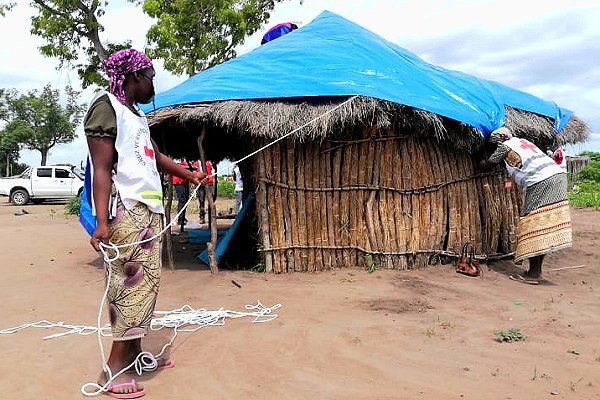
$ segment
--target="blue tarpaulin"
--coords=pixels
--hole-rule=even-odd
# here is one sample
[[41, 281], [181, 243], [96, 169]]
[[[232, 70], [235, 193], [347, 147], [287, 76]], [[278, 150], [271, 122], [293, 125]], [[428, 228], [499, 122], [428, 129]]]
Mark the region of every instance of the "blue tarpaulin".
[[[169, 90], [155, 95], [155, 109], [178, 105], [233, 100], [281, 99], [285, 98], [360, 95], [393, 102], [432, 112], [475, 127], [486, 136], [495, 129], [504, 125], [506, 105], [552, 118], [558, 132], [566, 125], [572, 112], [553, 103], [497, 83], [429, 64], [412, 53], [388, 41], [339, 15], [325, 11], [309, 24], [267, 43], [244, 55], [201, 72]], [[152, 111], [152, 105], [145, 105], [142, 109], [146, 112]]]

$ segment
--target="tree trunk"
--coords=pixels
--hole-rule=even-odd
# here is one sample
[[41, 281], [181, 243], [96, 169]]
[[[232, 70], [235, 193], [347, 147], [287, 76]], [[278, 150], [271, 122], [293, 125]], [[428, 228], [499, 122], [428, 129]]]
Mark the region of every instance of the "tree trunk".
[[41, 166], [46, 166], [47, 162], [48, 152], [48, 150], [40, 150], [41, 156]]

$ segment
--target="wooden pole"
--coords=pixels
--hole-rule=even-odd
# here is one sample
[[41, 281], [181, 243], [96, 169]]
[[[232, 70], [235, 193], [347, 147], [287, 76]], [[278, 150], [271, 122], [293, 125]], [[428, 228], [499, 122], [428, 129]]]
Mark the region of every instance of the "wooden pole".
[[[209, 208], [209, 221], [211, 233], [211, 239], [210, 243], [207, 243], [207, 251], [209, 259], [209, 266], [212, 274], [218, 274], [218, 267], [215, 254], [217, 238], [216, 209], [213, 197], [208, 185], [207, 182], [204, 186], [205, 190], [205, 196], [208, 200]], [[203, 125], [200, 135], [197, 140], [200, 157], [200, 165], [203, 172], [206, 173], [206, 159], [202, 143], [206, 133], [206, 129]], [[215, 175], [214, 180], [214, 184], [217, 185], [217, 178]]]
[[[173, 194], [173, 190], [172, 179], [169, 174], [169, 178], [167, 186], [167, 202], [165, 208], [166, 221], [168, 228], [165, 235], [166, 245], [164, 250], [166, 254], [168, 264], [171, 271], [174, 271], [174, 261], [172, 245], [171, 224], [171, 213]], [[163, 146], [163, 152], [167, 153], [165, 136], [163, 131], [161, 135], [162, 142]]]
[[165, 206], [166, 221], [168, 228], [166, 231], [166, 238], [165, 236], [166, 244], [165, 250], [168, 263], [169, 267], [171, 271], [174, 271], [174, 261], [172, 245], [171, 222], [171, 213], [173, 194], [173, 186], [171, 178], [169, 174], [169, 181], [167, 187], [167, 202]]
[[[300, 243], [299, 236], [298, 205], [298, 189], [288, 192], [290, 223], [290, 228], [292, 235], [292, 245], [296, 245]], [[295, 170], [296, 164], [296, 157], [295, 152], [296, 144], [292, 140], [286, 141], [287, 147], [287, 156], [286, 160], [287, 168], [287, 173], [285, 181], [294, 187], [296, 184], [296, 174]], [[290, 267], [290, 272], [301, 271], [301, 262], [300, 251], [297, 249], [293, 249], [293, 271]]]
[[[260, 212], [260, 217], [259, 219], [261, 240], [263, 249], [270, 249], [271, 245], [269, 227], [269, 214], [267, 206], [267, 200], [266, 185], [265, 181], [266, 177], [266, 171], [264, 155], [265, 151], [257, 155], [258, 171], [258, 185], [256, 195], [256, 200], [257, 212]], [[273, 272], [273, 254], [272, 250], [267, 250], [264, 252], [265, 272]], [[270, 149], [265, 150], [270, 152]]]

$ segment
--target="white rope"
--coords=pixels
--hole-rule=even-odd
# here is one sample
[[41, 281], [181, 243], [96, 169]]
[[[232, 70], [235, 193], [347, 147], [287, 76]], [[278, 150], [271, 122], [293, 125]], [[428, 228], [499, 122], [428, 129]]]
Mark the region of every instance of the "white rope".
[[[318, 120], [353, 101], [353, 100], [359, 96], [354, 96], [321, 114], [297, 128], [280, 137], [236, 161], [232, 161], [230, 165], [227, 167], [228, 171], [231, 169], [231, 165], [237, 164], [253, 156], [293, 134], [306, 127], [312, 124]], [[119, 245], [106, 246], [114, 250], [144, 243], [150, 242], [159, 237], [167, 231], [170, 227], [165, 224], [165, 227], [155, 235], [149, 238], [136, 242]], [[178, 213], [171, 219], [177, 222], [182, 214], [187, 208], [190, 203], [194, 198], [201, 185], [197, 185], [193, 192], [190, 195], [187, 201]], [[217, 170], [206, 177], [215, 177], [218, 172]]]
[[150, 330], [156, 331], [166, 328], [173, 328], [173, 335], [169, 342], [163, 346], [160, 352], [155, 355], [149, 352], [141, 352], [132, 363], [113, 375], [112, 371], [106, 366], [105, 355], [101, 338], [111, 336], [110, 325], [106, 324], [100, 328], [92, 326], [66, 324], [62, 321], [55, 323], [45, 320], [0, 330], [0, 334], [13, 334], [28, 328], [41, 328], [45, 329], [56, 328], [66, 329], [65, 331], [43, 337], [44, 340], [53, 339], [74, 334], [85, 335], [98, 334], [104, 369], [109, 379], [103, 386], [93, 382], [88, 382], [81, 387], [82, 394], [89, 396], [94, 396], [107, 391], [114, 379], [132, 368], [139, 376], [144, 372], [155, 371], [158, 367], [158, 358], [162, 356], [165, 350], [173, 343], [179, 332], [194, 332], [207, 326], [221, 326], [225, 324], [226, 319], [234, 319], [248, 317], [253, 317], [252, 323], [270, 322], [279, 316], [273, 312], [280, 308], [282, 304], [276, 304], [270, 307], [265, 307], [259, 300], [255, 305], [250, 304], [244, 307], [249, 311], [244, 312], [220, 309], [215, 311], [211, 311], [204, 309], [195, 309], [189, 305], [185, 305], [178, 309], [170, 311], [155, 311], [155, 317], [151, 320]]
[[[140, 376], [145, 371], [154, 371], [158, 366], [157, 360], [173, 342], [177, 335], [178, 328], [187, 325], [196, 325], [196, 327], [184, 329], [181, 331], [193, 332], [206, 326], [215, 325], [223, 325], [226, 318], [239, 318], [249, 316], [255, 316], [253, 323], [268, 322], [278, 317], [271, 312], [282, 306], [277, 304], [269, 308], [265, 307], [258, 301], [256, 305], [247, 305], [246, 309], [257, 311], [252, 312], [243, 312], [229, 311], [221, 309], [211, 312], [204, 309], [195, 310], [187, 305], [177, 310], [166, 312], [155, 312], [155, 314], [164, 316], [151, 321], [151, 331], [168, 327], [175, 329], [173, 336], [157, 355], [146, 352], [141, 352], [132, 363], [113, 375], [107, 364], [101, 337], [110, 336], [107, 332], [110, 327], [101, 325], [102, 308], [107, 296], [109, 286], [107, 283], [99, 307], [96, 327], [91, 327], [67, 325], [62, 322], [54, 323], [47, 321], [40, 321], [2, 330], [0, 334], [11, 334], [29, 327], [47, 328], [54, 327], [68, 328], [67, 332], [46, 336], [44, 340], [74, 334], [88, 335], [95, 333], [97, 334], [103, 365], [103, 369], [107, 374], [108, 380], [103, 386], [93, 382], [88, 382], [81, 387], [81, 393], [87, 396], [93, 396], [106, 392], [117, 377], [133, 367]], [[165, 224], [164, 228], [155, 235], [144, 240], [119, 245], [99, 243], [100, 249], [108, 268], [108, 274], [106, 282], [110, 282], [112, 270], [111, 263], [119, 258], [120, 249], [150, 242], [159, 237], [171, 227]], [[347, 104], [359, 96], [353, 96], [340, 104], [242, 158], [233, 162], [228, 166], [239, 163], [253, 156]], [[173, 219], [177, 220], [193, 199], [200, 185], [198, 185], [185, 204]], [[218, 171], [214, 171], [209, 177], [215, 176]], [[108, 251], [114, 251], [114, 256], [110, 256]]]

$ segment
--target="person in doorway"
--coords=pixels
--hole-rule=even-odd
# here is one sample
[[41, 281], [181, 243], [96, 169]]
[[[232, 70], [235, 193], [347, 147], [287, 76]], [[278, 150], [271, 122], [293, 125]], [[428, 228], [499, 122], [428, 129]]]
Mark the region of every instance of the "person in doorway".
[[[178, 217], [177, 224], [181, 226], [185, 225], [187, 222], [185, 209], [183, 209], [188, 199], [189, 195], [189, 185], [188, 181], [184, 179], [174, 175], [172, 178], [172, 183], [174, 187], [178, 203], [177, 210]], [[184, 158], [179, 164], [188, 170], [189, 165]]]
[[503, 127], [493, 131], [490, 137], [490, 141], [497, 144], [497, 148], [489, 158], [489, 162], [496, 163], [504, 162], [507, 170], [520, 189], [524, 194], [517, 231], [517, 245], [515, 261], [529, 260], [529, 269], [525, 273], [510, 276], [511, 279], [522, 283], [539, 284], [542, 279], [542, 266], [545, 254], [572, 246], [572, 233], [569, 206], [567, 198], [567, 174], [556, 162], [531, 142], [525, 139], [514, 137], [508, 129]]
[[[206, 185], [202, 185], [198, 188], [197, 195], [199, 203], [199, 223], [202, 224], [206, 223], [206, 211], [205, 207], [206, 201]], [[212, 161], [206, 160], [205, 165], [206, 170], [205, 172], [207, 177], [205, 180], [208, 186], [209, 194], [213, 196], [213, 200], [216, 200], [215, 179], [213, 175], [213, 166]], [[201, 166], [199, 161], [195, 161], [192, 166], [195, 171], [202, 172]]]
[[234, 214], [238, 214], [242, 206], [243, 184], [242, 178], [238, 164], [234, 164], [233, 173], [233, 178], [235, 186], [234, 188], [235, 198]]
[[[198, 185], [206, 175], [186, 169], [161, 153], [152, 138], [143, 112], [135, 105], [148, 103], [154, 95], [153, 81], [155, 73], [151, 60], [144, 54], [133, 49], [124, 49], [116, 52], [101, 63], [109, 79], [110, 92], [100, 92], [91, 103], [84, 119], [84, 126], [92, 168], [92, 205], [96, 220], [96, 228], [90, 240], [94, 249], [100, 252], [102, 244], [131, 245], [120, 249], [118, 258], [109, 262], [105, 261], [108, 309], [113, 341], [106, 367], [98, 379], [98, 384], [105, 387], [105, 394], [119, 398], [136, 398], [144, 395], [145, 391], [128, 371], [113, 379], [113, 375], [130, 365], [142, 351], [141, 339], [148, 333], [158, 293], [161, 273], [161, 237], [152, 238], [163, 229], [164, 213], [162, 202], [162, 187], [159, 171], [180, 177]], [[160, 358], [156, 360], [158, 368], [174, 366], [173, 361]], [[151, 237], [149, 242], [138, 243]]]

